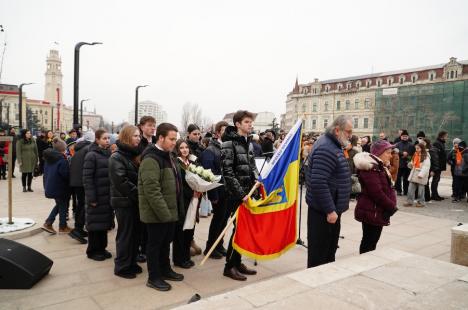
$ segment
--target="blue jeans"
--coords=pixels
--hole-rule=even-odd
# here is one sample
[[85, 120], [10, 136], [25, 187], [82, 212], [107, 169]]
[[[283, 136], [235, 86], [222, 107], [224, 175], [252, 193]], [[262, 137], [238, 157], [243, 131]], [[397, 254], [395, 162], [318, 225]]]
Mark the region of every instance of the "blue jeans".
[[46, 223], [52, 225], [54, 222], [57, 215], [58, 213], [59, 215], [59, 228], [63, 228], [67, 226], [66, 218], [68, 211], [68, 200], [70, 199], [64, 198], [55, 198], [55, 202], [56, 204], [52, 210], [46, 221]]

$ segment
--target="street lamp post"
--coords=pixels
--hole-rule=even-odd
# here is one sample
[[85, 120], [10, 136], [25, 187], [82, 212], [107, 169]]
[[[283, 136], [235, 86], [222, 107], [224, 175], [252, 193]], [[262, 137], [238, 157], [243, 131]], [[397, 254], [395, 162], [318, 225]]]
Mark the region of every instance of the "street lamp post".
[[136, 87], [135, 100], [135, 110], [134, 121], [136, 127], [138, 124], [138, 94], [139, 88], [146, 87], [150, 85], [141, 85]]
[[82, 127], [83, 124], [83, 103], [84, 101], [88, 101], [91, 99], [83, 99], [82, 101], [81, 99], [80, 106], [80, 123]]
[[74, 126], [78, 125], [79, 117], [78, 119], [79, 99], [79, 64], [80, 50], [81, 46], [86, 45], [92, 45], [103, 44], [100, 42], [94, 42], [90, 43], [84, 42], [80, 42], [75, 45], [74, 56], [74, 96], [73, 117], [73, 122]]
[[21, 129], [23, 128], [23, 124], [22, 111], [23, 111], [22, 102], [23, 98], [22, 97], [22, 90], [23, 86], [35, 84], [33, 83], [23, 83], [19, 85], [19, 100], [18, 104], [19, 118], [19, 128]]

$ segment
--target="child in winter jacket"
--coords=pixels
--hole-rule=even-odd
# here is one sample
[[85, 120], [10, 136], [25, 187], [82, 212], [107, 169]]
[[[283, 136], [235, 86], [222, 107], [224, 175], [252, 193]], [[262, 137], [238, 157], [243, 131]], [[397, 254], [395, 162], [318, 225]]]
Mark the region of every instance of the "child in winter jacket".
[[414, 146], [416, 150], [412, 158], [411, 162], [408, 163], [408, 166], [411, 170], [409, 177], [408, 176], [409, 186], [407, 196], [407, 203], [404, 204], [405, 207], [409, 207], [413, 206], [416, 196], [415, 198], [416, 189], [418, 194], [417, 200], [416, 207], [425, 207], [425, 186], [428, 181], [430, 170], [431, 165], [430, 156], [426, 150], [425, 143], [419, 143]]
[[454, 174], [453, 178], [454, 186], [454, 197], [452, 201], [455, 203], [465, 199], [468, 188], [467, 186], [468, 176], [468, 151], [467, 147], [466, 142], [462, 141], [458, 144], [457, 150], [454, 153], [455, 160], [454, 161], [454, 170], [453, 174]]

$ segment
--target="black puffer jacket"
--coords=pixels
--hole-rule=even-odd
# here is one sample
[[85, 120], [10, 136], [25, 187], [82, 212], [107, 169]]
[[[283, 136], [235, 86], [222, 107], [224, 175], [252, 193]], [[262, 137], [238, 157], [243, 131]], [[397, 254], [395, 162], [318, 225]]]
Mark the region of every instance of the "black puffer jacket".
[[[99, 147], [96, 143], [92, 143], [89, 147], [89, 150], [85, 157], [83, 169], [83, 182], [86, 199], [86, 226], [88, 231], [104, 231], [110, 229], [113, 218], [113, 213], [110, 204], [110, 184], [108, 168], [108, 163], [110, 155], [110, 151]], [[90, 203], [96, 203], [97, 205], [93, 207]]]
[[109, 160], [109, 175], [111, 186], [111, 205], [113, 208], [130, 207], [138, 209], [138, 168], [134, 160], [139, 154], [139, 147], [133, 148], [117, 141], [118, 150], [112, 154]]
[[88, 147], [92, 143], [88, 141], [81, 141], [75, 145], [75, 152], [74, 156], [70, 159], [70, 187], [83, 187], [83, 170], [84, 160], [86, 155], [88, 151]]
[[226, 186], [226, 189], [233, 199], [240, 201], [248, 194], [258, 178], [259, 173], [256, 167], [253, 146], [251, 142], [251, 137], [246, 138], [238, 134], [236, 128], [228, 125], [222, 138], [223, 142], [222, 147], [222, 166], [223, 174]]

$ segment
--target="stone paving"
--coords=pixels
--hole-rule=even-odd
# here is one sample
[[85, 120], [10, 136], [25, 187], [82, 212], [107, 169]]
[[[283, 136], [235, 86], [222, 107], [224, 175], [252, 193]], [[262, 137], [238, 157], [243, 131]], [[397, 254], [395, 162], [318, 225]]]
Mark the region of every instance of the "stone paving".
[[[249, 277], [246, 282], [237, 282], [222, 276], [224, 260], [208, 260], [204, 266], [198, 266], [202, 256], [194, 257], [197, 266], [187, 271], [174, 268], [185, 275], [185, 281], [173, 283], [173, 290], [169, 292], [158, 292], [145, 286], [147, 274], [145, 263], [141, 265], [145, 271], [134, 280], [121, 279], [113, 275], [113, 261], [97, 262], [87, 259], [85, 255], [86, 245], [81, 245], [66, 235], [49, 235], [44, 232], [36, 233], [51, 209], [54, 201], [44, 198], [42, 187], [42, 179], [38, 178], [33, 181], [34, 193], [22, 193], [19, 178], [14, 180], [14, 217], [31, 217], [37, 221], [35, 227], [18, 235], [0, 236], [14, 239], [43, 253], [55, 261], [50, 274], [30, 290], [0, 290], [0, 309], [73, 309], [77, 308], [92, 309], [148, 309], [171, 308], [185, 304], [196, 293], [201, 295], [202, 299], [234, 290], [253, 283], [279, 277], [300, 270], [305, 273], [307, 250], [299, 245], [275, 261], [258, 262], [258, 275]], [[462, 220], [468, 223], [466, 211], [468, 204], [456, 206], [463, 211], [458, 211], [449, 216], [427, 216], [419, 213], [425, 210], [432, 215], [429, 207], [421, 210], [414, 208], [401, 208], [392, 219], [392, 224], [384, 229], [378, 249], [392, 248], [440, 261], [448, 262], [450, 258], [450, 229]], [[342, 237], [337, 254], [337, 263], [328, 268], [340, 268], [340, 264], [348, 265], [346, 259], [359, 259], [358, 250], [361, 234], [361, 225], [353, 219], [354, 203], [351, 203], [351, 209], [342, 216]], [[196, 240], [199, 245], [205, 245], [210, 218], [202, 218], [196, 229]], [[6, 201], [7, 186], [5, 181], [0, 181], [0, 217], [5, 217], [7, 208]], [[280, 278], [285, 281], [283, 286], [294, 291], [294, 287], [308, 289], [308, 285], [297, 281], [288, 276]], [[301, 237], [306, 242], [306, 220], [307, 210], [304, 202]], [[109, 250], [115, 254], [115, 231], [110, 231], [109, 236]], [[444, 180], [441, 192], [445, 197], [449, 196], [449, 180]], [[231, 305], [242, 309], [242, 304], [232, 303], [228, 301], [218, 308], [227, 308]], [[430, 208], [444, 207], [451, 202], [432, 203]], [[315, 292], [306, 292], [301, 300], [306, 301], [309, 295], [314, 296]], [[465, 287], [453, 284], [455, 292]], [[253, 261], [246, 260], [249, 266], [253, 266]], [[274, 294], [286, 294], [277, 290]], [[246, 306], [252, 307], [251, 303], [247, 302]], [[362, 272], [357, 269], [350, 272]]]

